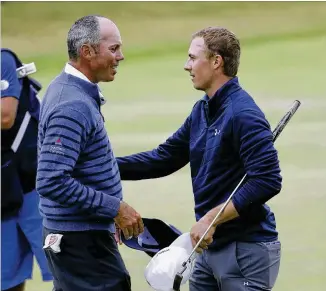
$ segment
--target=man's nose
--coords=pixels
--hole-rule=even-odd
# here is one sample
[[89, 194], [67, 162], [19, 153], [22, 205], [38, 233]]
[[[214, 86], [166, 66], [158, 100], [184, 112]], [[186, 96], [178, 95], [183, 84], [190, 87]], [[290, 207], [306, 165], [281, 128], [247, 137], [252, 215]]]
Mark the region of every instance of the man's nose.
[[124, 60], [124, 56], [121, 50], [119, 54], [118, 52], [116, 59], [119, 61], [120, 61]]
[[191, 66], [190, 66], [188, 61], [187, 61], [184, 66], [184, 70], [186, 71], [190, 71], [191, 70]]

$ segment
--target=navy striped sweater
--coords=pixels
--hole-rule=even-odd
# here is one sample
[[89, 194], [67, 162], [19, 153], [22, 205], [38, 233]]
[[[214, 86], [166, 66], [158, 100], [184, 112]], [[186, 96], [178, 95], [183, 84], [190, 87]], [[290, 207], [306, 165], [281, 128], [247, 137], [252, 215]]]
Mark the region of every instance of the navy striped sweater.
[[104, 126], [104, 121], [100, 111], [100, 99], [97, 85], [63, 72], [49, 86], [46, 92], [41, 106], [38, 139], [38, 163], [36, 188], [40, 196], [40, 211], [43, 217], [43, 225], [50, 229], [65, 231], [107, 230], [114, 232], [115, 228], [113, 219], [117, 214], [122, 198], [122, 189], [119, 170]]

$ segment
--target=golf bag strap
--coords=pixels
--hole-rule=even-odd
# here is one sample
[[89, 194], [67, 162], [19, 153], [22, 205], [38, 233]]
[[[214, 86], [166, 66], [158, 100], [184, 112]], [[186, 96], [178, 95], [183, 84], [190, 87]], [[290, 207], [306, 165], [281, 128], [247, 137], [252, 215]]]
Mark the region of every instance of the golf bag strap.
[[14, 153], [16, 153], [26, 132], [29, 122], [31, 118], [30, 112], [26, 111], [25, 115], [19, 129], [17, 134], [12, 144], [11, 149], [12, 149]]

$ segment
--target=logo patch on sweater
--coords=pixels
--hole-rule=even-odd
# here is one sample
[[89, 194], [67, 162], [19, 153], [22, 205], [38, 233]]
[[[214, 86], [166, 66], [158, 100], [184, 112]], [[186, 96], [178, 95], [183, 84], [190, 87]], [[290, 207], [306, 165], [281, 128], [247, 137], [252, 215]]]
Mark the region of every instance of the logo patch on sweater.
[[55, 138], [55, 140], [54, 145], [51, 146], [50, 151], [50, 152], [55, 154], [59, 154], [63, 155], [64, 153], [64, 149], [62, 145], [62, 139], [59, 137]]
[[62, 143], [60, 137], [55, 141], [55, 145], [62, 146]]

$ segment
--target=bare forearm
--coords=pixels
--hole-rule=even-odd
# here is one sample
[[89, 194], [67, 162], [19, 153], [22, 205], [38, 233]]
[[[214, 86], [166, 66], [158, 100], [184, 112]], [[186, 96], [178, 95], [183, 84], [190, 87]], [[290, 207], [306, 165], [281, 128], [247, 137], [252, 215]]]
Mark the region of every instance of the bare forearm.
[[[214, 227], [221, 224], [238, 217], [239, 215], [237, 211], [234, 206], [232, 201], [231, 200], [222, 212], [217, 220], [214, 224]], [[206, 219], [211, 223], [214, 219], [223, 206], [225, 204], [222, 204], [210, 210], [206, 215]]]

